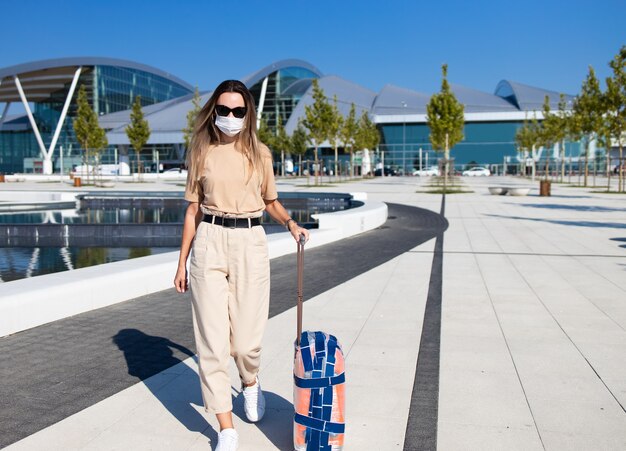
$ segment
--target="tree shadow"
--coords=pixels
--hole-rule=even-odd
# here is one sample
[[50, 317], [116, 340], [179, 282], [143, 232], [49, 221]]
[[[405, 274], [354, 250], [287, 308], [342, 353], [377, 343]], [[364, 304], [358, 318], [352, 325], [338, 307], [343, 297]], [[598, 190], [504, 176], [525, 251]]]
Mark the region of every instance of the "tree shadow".
[[195, 358], [194, 352], [166, 338], [148, 335], [136, 329], [122, 329], [111, 339], [124, 354], [128, 368], [128, 374], [138, 378], [173, 416], [190, 431], [200, 433], [216, 444], [217, 438], [217, 432], [208, 424], [206, 420], [193, 406], [203, 406], [199, 380], [197, 373], [186, 365], [178, 358], [174, 356], [173, 350], [177, 350], [188, 356]]
[[582, 211], [593, 212], [626, 212], [626, 208], [614, 208], [598, 206], [571, 205], [570, 205], [550, 204], [515, 204], [526, 207], [545, 209]]
[[589, 221], [571, 220], [559, 220], [539, 218], [512, 216], [488, 214], [486, 216], [507, 219], [524, 220], [549, 223], [562, 225], [584, 227], [599, 228], [603, 228], [626, 229], [626, 224], [621, 223]]
[[619, 247], [624, 248], [626, 248], [626, 241], [626, 237], [618, 237], [616, 238], [610, 238], [611, 241], [624, 242], [625, 244], [620, 244]]

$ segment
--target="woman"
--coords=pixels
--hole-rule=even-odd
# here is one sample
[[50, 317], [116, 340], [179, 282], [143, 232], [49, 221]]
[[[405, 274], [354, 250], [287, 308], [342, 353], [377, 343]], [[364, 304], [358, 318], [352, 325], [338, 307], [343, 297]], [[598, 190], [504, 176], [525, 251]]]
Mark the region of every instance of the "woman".
[[192, 310], [203, 400], [206, 411], [215, 413], [220, 426], [217, 450], [224, 451], [237, 449], [238, 436], [233, 426], [230, 378], [228, 372], [229, 358], [233, 356], [241, 379], [246, 417], [253, 422], [260, 420], [264, 413], [265, 403], [258, 378], [262, 338], [267, 320], [269, 307], [269, 262], [266, 237], [259, 219], [265, 209], [274, 220], [284, 225], [297, 241], [302, 234], [308, 240], [308, 231], [298, 226], [277, 199], [271, 153], [257, 138], [254, 98], [242, 82], [229, 79], [220, 84], [198, 114], [187, 159], [188, 173], [185, 198], [189, 203], [185, 216], [179, 261], [174, 283], [178, 293], [187, 291], [186, 262], [192, 246], [189, 283], [192, 296]]

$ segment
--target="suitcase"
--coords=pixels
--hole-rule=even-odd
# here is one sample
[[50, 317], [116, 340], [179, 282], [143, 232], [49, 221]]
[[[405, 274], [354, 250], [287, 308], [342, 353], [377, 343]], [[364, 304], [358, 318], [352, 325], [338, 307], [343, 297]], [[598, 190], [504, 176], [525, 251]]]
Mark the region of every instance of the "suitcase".
[[345, 364], [342, 350], [337, 338], [330, 334], [319, 331], [302, 331], [303, 293], [302, 295], [304, 255], [304, 243], [302, 239], [298, 244], [297, 261], [298, 284], [297, 331], [295, 346], [294, 375], [294, 450], [299, 451], [339, 451], [343, 449], [345, 428]]

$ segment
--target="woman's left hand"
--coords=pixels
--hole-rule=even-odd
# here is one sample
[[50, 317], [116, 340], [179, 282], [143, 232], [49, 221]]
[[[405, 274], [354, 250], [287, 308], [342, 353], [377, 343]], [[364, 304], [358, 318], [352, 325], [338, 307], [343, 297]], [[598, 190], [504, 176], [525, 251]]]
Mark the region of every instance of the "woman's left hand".
[[292, 221], [289, 225], [289, 230], [292, 235], [296, 241], [297, 242], [299, 242], [301, 234], [305, 237], [305, 243], [308, 242], [309, 238], [309, 231], [306, 229], [301, 227], [294, 221]]

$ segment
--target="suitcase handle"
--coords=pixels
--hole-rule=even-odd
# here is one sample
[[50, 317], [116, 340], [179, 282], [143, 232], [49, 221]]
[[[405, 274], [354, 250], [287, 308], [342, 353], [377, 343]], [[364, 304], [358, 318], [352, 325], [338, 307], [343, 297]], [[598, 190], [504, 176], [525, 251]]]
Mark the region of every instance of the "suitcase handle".
[[297, 332], [296, 343], [298, 347], [300, 344], [300, 339], [302, 332], [303, 299], [303, 277], [304, 255], [304, 245], [306, 241], [305, 235], [300, 235], [300, 239], [297, 243]]

